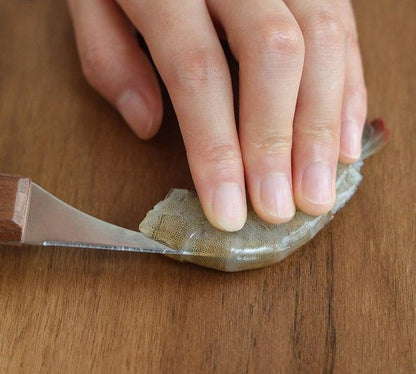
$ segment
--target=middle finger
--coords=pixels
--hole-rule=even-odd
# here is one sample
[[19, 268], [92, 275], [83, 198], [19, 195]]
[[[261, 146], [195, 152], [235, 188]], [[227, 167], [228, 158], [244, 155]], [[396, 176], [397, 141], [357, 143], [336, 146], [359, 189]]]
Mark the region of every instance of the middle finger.
[[234, 55], [239, 62], [240, 88], [240, 139], [248, 188], [253, 206], [260, 217], [269, 222], [280, 223], [289, 220], [295, 212], [292, 194], [291, 169], [292, 128], [304, 57], [304, 46], [301, 31], [289, 10], [281, 0], [263, 0], [260, 7], [257, 0], [234, 0], [225, 2], [221, 0], [212, 0], [208, 2], [212, 15], [220, 21]]

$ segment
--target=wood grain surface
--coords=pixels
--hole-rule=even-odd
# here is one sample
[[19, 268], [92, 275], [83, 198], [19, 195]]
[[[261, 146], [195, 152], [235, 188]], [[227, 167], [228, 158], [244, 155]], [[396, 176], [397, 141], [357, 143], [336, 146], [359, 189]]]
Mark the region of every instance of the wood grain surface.
[[[416, 1], [368, 0], [354, 2], [356, 11], [369, 93], [369, 117], [382, 116], [392, 130], [392, 139], [384, 150], [366, 162], [363, 170], [365, 179], [353, 199], [315, 239], [280, 264], [255, 271], [227, 274], [175, 262], [162, 256], [75, 249], [0, 246], [0, 373], [416, 373], [416, 367], [416, 202], [416, 73]], [[30, 176], [40, 185], [63, 200], [88, 213], [121, 226], [135, 230], [147, 211], [173, 187], [192, 187], [184, 149], [174, 114], [168, 102], [162, 131], [153, 141], [142, 142], [125, 126], [117, 112], [87, 85], [80, 71], [68, 12], [63, 1], [50, 0], [14, 1], [0, 0], [0, 172]]]

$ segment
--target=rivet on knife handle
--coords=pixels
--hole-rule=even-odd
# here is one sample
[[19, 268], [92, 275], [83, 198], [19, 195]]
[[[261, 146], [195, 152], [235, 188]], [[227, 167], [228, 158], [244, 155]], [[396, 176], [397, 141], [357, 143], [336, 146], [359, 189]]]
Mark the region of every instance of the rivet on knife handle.
[[29, 178], [2, 174], [0, 174], [0, 241], [9, 242], [21, 242], [23, 238], [29, 200], [31, 182]]

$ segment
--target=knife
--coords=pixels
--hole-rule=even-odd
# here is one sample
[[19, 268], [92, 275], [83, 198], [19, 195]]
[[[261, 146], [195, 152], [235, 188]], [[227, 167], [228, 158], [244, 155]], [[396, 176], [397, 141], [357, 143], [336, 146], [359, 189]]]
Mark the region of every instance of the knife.
[[82, 212], [65, 203], [34, 183], [28, 178], [3, 174], [0, 174], [0, 243], [5, 244], [89, 248], [123, 251], [184, 255], [193, 253], [176, 250], [146, 237], [142, 233], [126, 229], [100, 220]]

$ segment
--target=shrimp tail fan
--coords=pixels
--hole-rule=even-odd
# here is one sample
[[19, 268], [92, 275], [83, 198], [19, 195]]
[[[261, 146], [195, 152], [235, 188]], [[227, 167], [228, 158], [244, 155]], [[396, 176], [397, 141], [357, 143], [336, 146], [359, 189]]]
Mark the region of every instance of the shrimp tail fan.
[[367, 122], [364, 127], [362, 139], [362, 148], [361, 159], [365, 159], [377, 152], [383, 147], [390, 137], [390, 132], [386, 126], [384, 120], [378, 118], [370, 122]]

